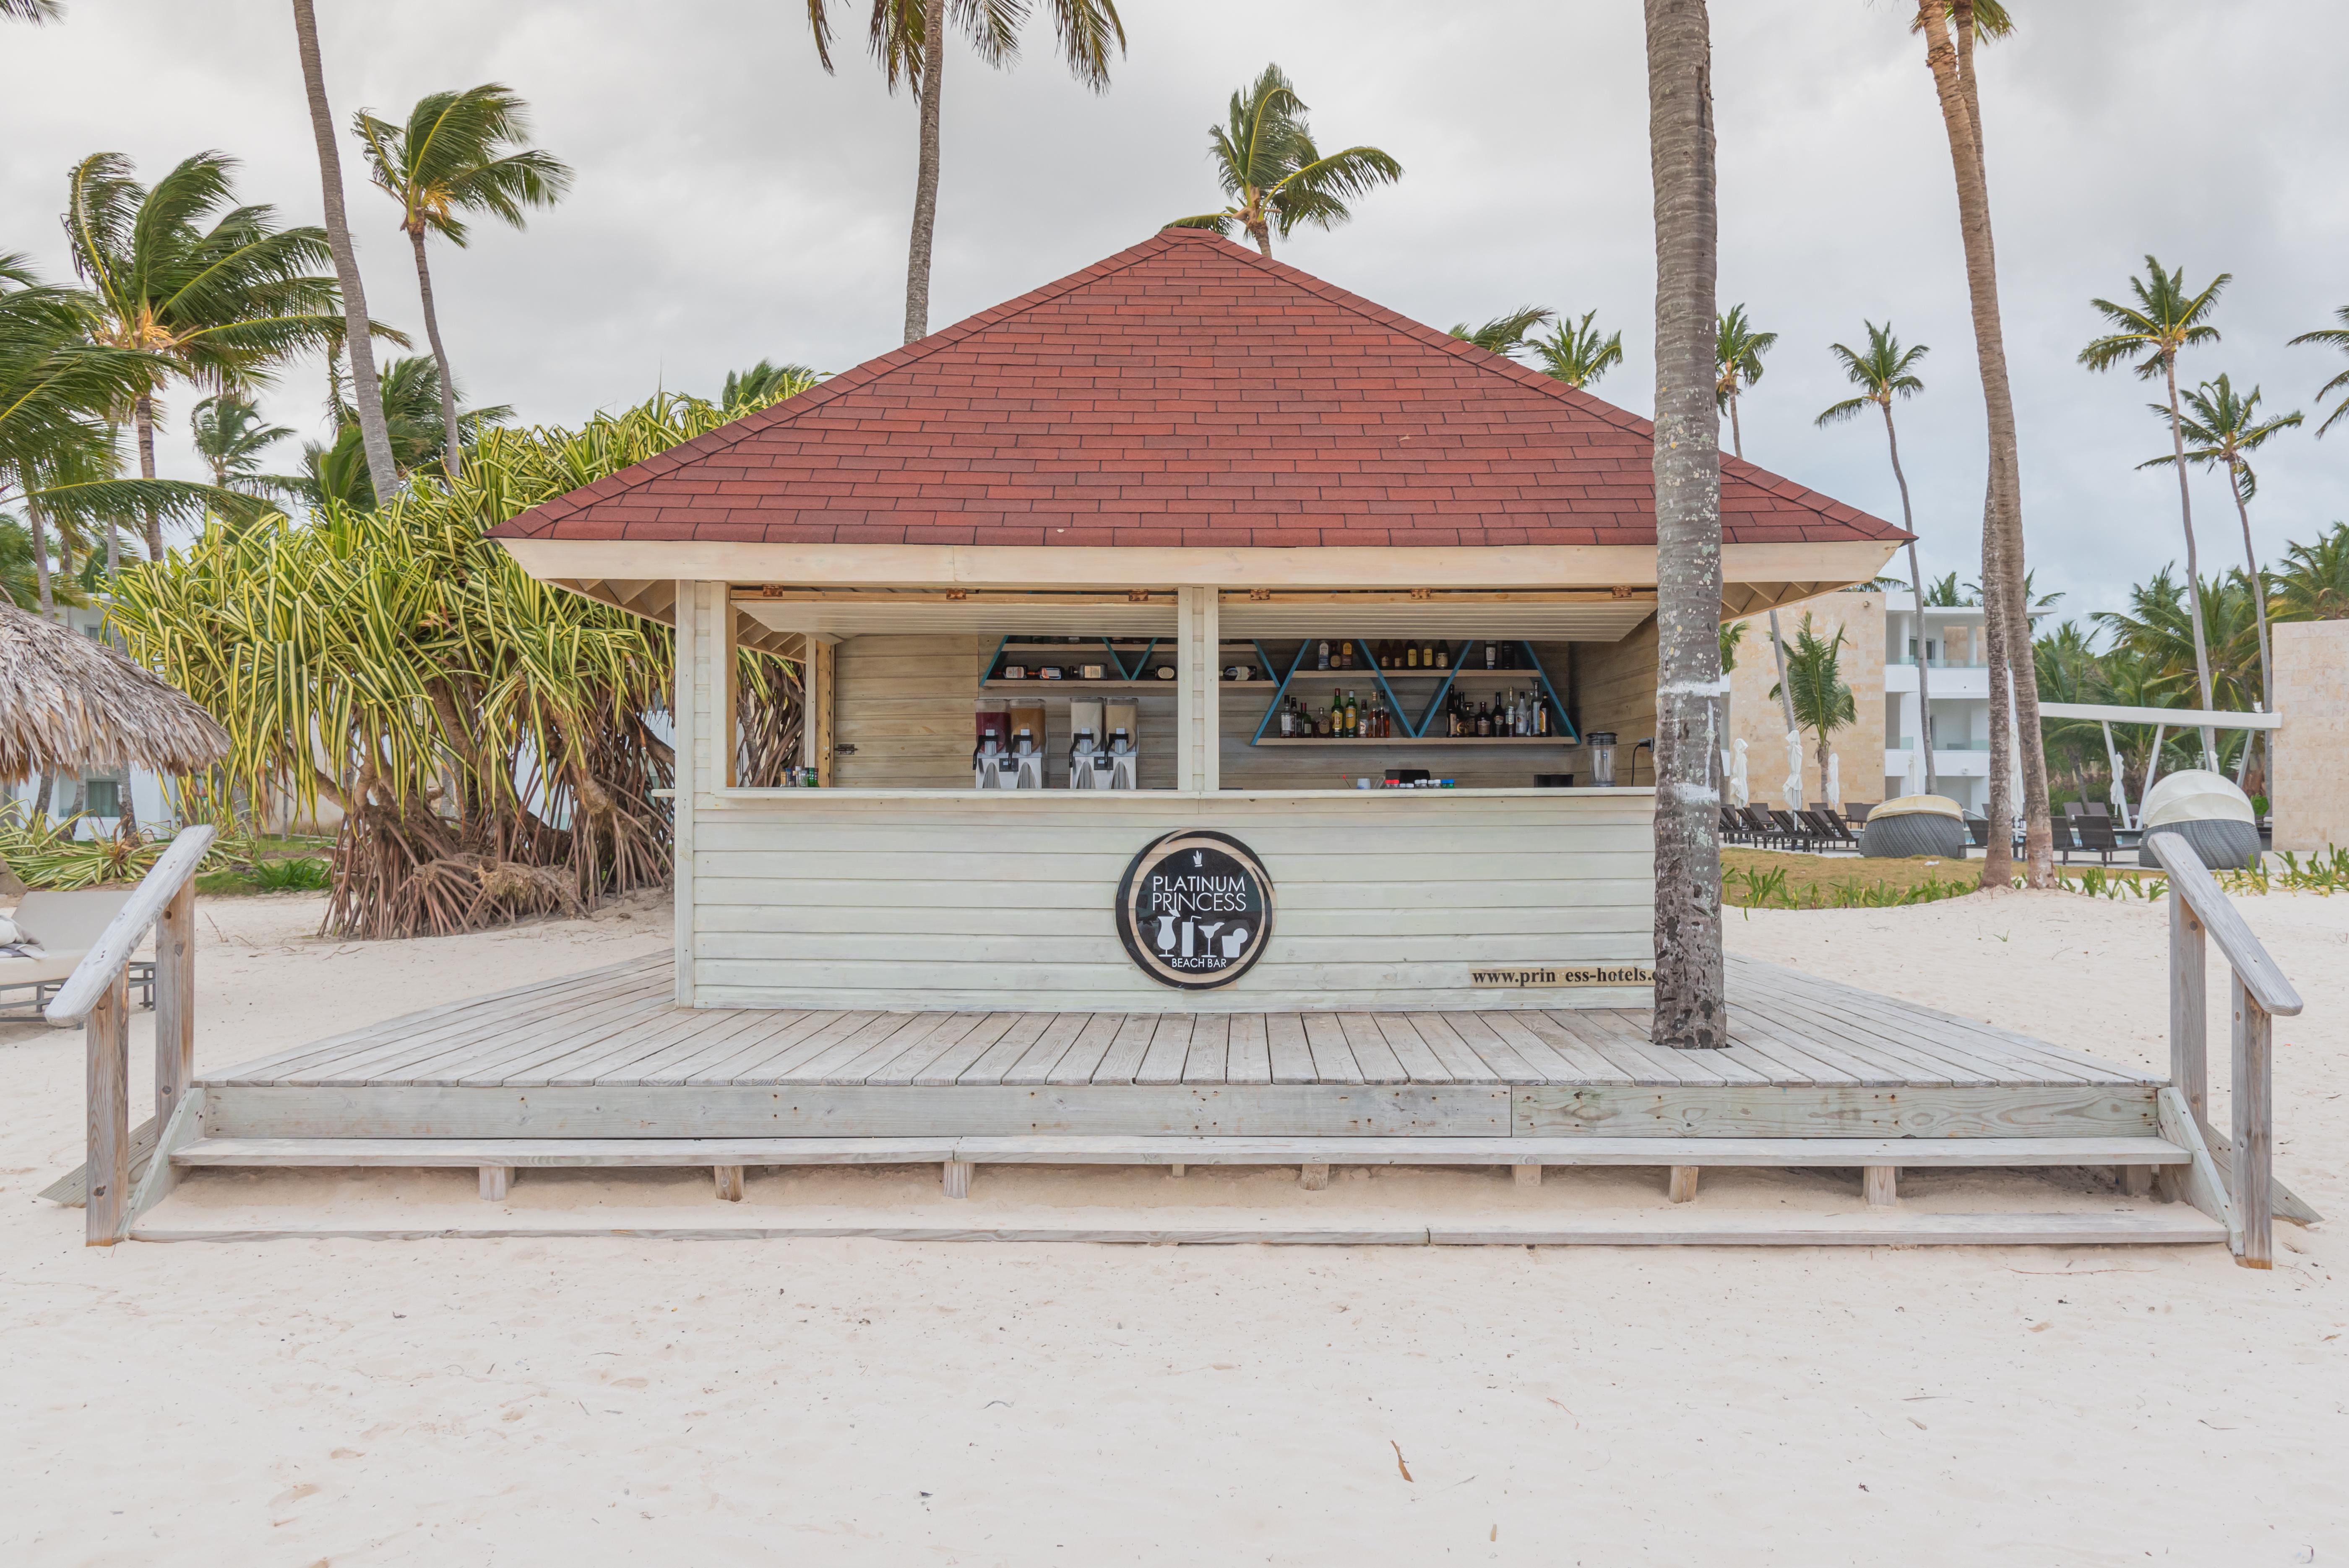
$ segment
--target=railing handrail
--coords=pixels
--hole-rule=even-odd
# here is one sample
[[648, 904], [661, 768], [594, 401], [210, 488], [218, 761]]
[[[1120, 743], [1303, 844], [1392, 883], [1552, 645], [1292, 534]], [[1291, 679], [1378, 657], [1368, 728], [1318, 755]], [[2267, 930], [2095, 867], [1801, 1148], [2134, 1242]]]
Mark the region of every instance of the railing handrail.
[[2142, 843], [2168, 874], [2172, 896], [2181, 898], [2215, 941], [2238, 977], [2262, 1010], [2273, 1016], [2293, 1016], [2302, 1012], [2302, 1001], [2206, 868], [2195, 848], [2179, 834], [2163, 834], [2158, 827], [2147, 830]]
[[48, 1004], [44, 1015], [53, 1025], [82, 1023], [99, 1002], [166, 907], [191, 877], [216, 837], [215, 827], [202, 824], [185, 827], [174, 837]]

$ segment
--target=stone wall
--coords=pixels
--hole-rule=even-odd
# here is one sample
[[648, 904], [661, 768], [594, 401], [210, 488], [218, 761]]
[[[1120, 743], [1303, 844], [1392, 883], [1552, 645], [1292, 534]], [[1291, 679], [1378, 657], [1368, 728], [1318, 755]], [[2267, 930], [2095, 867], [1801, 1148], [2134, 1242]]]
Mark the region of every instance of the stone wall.
[[2272, 630], [2276, 711], [2283, 716], [2277, 736], [2275, 777], [2271, 788], [2275, 849], [2302, 852], [2349, 844], [2349, 619], [2274, 624]]
[[[1885, 733], [1884, 675], [1886, 621], [1883, 595], [1877, 592], [1837, 592], [1778, 609], [1780, 631], [1791, 649], [1804, 615], [1808, 612], [1819, 635], [1829, 638], [1839, 625], [1847, 634], [1840, 671], [1855, 695], [1856, 722], [1834, 734], [1830, 744], [1837, 757], [1844, 801], [1875, 803], [1883, 799]], [[1769, 695], [1777, 680], [1767, 615], [1750, 618], [1731, 676], [1731, 734], [1748, 742], [1749, 793], [1754, 803], [1783, 805], [1780, 787], [1785, 774], [1783, 712], [1780, 702]], [[1804, 797], [1806, 804], [1826, 799], [1812, 733], [1804, 732]]]

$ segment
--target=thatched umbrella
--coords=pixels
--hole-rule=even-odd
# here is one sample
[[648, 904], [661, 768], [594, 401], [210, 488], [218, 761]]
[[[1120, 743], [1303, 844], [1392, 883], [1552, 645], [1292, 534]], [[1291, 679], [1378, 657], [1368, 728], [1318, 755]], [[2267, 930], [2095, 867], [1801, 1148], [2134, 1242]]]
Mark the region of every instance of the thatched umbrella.
[[109, 645], [0, 601], [0, 780], [83, 772], [94, 766], [133, 765], [160, 774], [201, 773], [227, 754], [232, 740], [206, 711], [189, 697]]

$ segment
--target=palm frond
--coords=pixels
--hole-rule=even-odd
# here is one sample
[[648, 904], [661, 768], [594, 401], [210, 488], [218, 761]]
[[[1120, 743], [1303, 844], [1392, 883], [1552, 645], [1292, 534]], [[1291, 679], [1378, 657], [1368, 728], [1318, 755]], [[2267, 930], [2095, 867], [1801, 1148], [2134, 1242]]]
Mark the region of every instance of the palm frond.
[[1508, 354], [1523, 345], [1533, 329], [1551, 320], [1556, 313], [1548, 308], [1527, 305], [1474, 327], [1464, 322], [1455, 324], [1450, 330], [1449, 336], [1493, 353]]

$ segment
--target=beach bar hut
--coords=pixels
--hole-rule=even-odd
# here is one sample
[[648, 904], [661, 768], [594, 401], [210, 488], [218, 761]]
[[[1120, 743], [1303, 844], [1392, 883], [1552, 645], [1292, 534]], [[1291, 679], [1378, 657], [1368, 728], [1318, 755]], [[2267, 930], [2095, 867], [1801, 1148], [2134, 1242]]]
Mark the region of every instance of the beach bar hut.
[[[208, 1075], [160, 1145], [181, 1166], [471, 1166], [494, 1202], [517, 1168], [706, 1165], [720, 1199], [743, 1199], [746, 1168], [936, 1161], [954, 1199], [978, 1167], [1011, 1164], [1286, 1165], [1319, 1189], [1334, 1165], [1507, 1166], [1526, 1184], [1551, 1165], [1664, 1166], [1677, 1203], [1707, 1165], [1863, 1168], [1868, 1211], [1840, 1216], [1533, 1220], [1495, 1228], [1048, 1224], [967, 1216], [866, 1231], [753, 1204], [736, 1220], [647, 1221], [657, 1234], [859, 1234], [1147, 1241], [2212, 1241], [2231, 1235], [2209, 1180], [2176, 1185], [2201, 1211], [2024, 1215], [1887, 1214], [1902, 1167], [2110, 1165], [2136, 1192], [2194, 1162], [2200, 1047], [2182, 1048], [2178, 1083], [1829, 981], [1732, 957], [1726, 1048], [1678, 1052], [1651, 1044], [1656, 550], [1647, 421], [1209, 234], [1173, 230], [500, 525], [494, 535], [529, 573], [677, 628], [674, 951], [421, 1011]], [[1885, 523], [1743, 462], [1723, 460], [1724, 619], [1870, 579], [1903, 535]], [[792, 779], [736, 733], [734, 681], [746, 646], [799, 662], [808, 707]]]
[[[1209, 234], [1174, 229], [508, 523], [495, 534], [530, 573], [678, 626], [678, 992], [688, 1005], [1162, 1011], [1644, 1004], [1651, 936], [1655, 566], [1648, 421]], [[1871, 578], [1902, 535], [1889, 524], [1748, 464], [1723, 460], [1724, 618]], [[730, 656], [746, 641], [804, 661], [813, 711], [804, 730], [816, 790], [736, 777]], [[1253, 887], [1231, 919], [1192, 909], [1149, 847], [1163, 842]], [[1034, 788], [976, 788], [973, 756], [991, 722], [1042, 752]], [[1132, 789], [1096, 789], [1071, 746], [1111, 743], [1123, 716], [1135, 757]], [[1131, 871], [1181, 918], [1133, 930]], [[1325, 733], [1334, 699], [1361, 739]], [[1614, 736], [1606, 780], [1589, 736]]]

